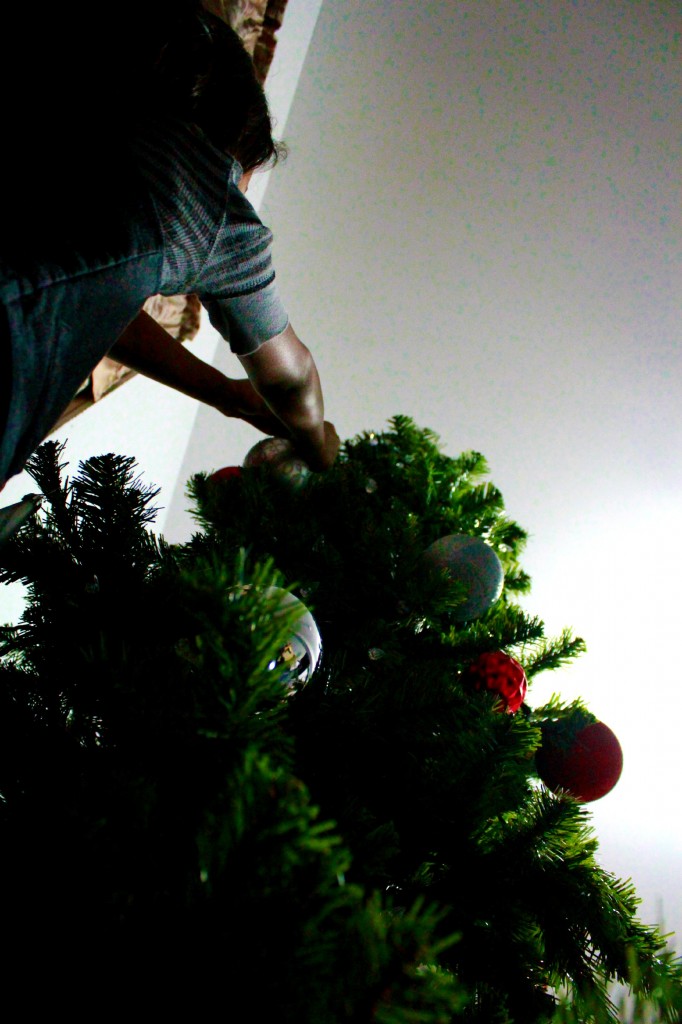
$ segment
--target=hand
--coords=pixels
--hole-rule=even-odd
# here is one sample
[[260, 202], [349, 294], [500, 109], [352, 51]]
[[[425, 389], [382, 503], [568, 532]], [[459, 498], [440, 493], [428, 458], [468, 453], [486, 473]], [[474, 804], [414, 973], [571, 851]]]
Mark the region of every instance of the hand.
[[339, 453], [341, 442], [333, 424], [325, 420], [323, 428], [324, 434], [322, 449], [317, 446], [313, 451], [308, 445], [304, 446], [299, 442], [294, 442], [294, 447], [312, 470], [318, 472], [327, 470], [333, 465]]
[[327, 468], [331, 466], [335, 462], [340, 450], [341, 442], [335, 427], [332, 423], [325, 421], [325, 459], [327, 462]]
[[272, 412], [248, 379], [229, 379], [229, 392], [216, 407], [220, 412], [229, 417], [241, 419], [267, 435], [286, 438], [290, 438], [290, 434], [287, 428]]
[[229, 379], [229, 394], [216, 406], [224, 415], [235, 418], [240, 418], [268, 436], [280, 437], [292, 440], [294, 449], [313, 471], [323, 471], [331, 467], [337, 458], [341, 442], [333, 423], [325, 421], [323, 427], [324, 434], [321, 451], [318, 444], [314, 448], [302, 441], [294, 440], [287, 426], [273, 413], [248, 379]]

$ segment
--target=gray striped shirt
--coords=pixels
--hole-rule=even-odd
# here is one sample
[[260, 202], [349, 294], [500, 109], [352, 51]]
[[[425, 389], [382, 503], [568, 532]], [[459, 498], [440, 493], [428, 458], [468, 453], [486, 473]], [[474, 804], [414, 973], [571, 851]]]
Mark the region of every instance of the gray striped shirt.
[[281, 333], [289, 321], [277, 290], [271, 256], [272, 235], [237, 186], [243, 172], [238, 162], [214, 147], [199, 130], [182, 122], [165, 120], [145, 127], [144, 135], [135, 140], [135, 149], [140, 169], [149, 187], [158, 217], [163, 243], [163, 261], [160, 293], [167, 295], [196, 293], [207, 310], [212, 324], [229, 343], [235, 353], [245, 355], [254, 351], [265, 341]]

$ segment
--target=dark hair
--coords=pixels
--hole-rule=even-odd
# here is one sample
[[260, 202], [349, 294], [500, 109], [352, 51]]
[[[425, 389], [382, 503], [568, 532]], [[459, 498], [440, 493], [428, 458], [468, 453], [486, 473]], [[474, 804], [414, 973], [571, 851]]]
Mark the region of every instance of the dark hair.
[[87, 197], [97, 209], [104, 194], [116, 194], [130, 169], [129, 141], [144, 131], [145, 122], [168, 115], [197, 125], [217, 148], [235, 157], [245, 171], [276, 162], [287, 150], [274, 140], [267, 102], [252, 61], [237, 34], [224, 21], [206, 11], [199, 0], [117, 0], [113, 7], [88, 0], [70, 0], [66, 3], [42, 5], [37, 24], [34, 6], [19, 3], [9, 6], [3, 36], [12, 43], [0, 66], [4, 95], [13, 98], [3, 115], [5, 134], [12, 144], [12, 158], [3, 169], [3, 232], [9, 217], [20, 219], [35, 210], [35, 224], [50, 210], [64, 209], [67, 221], [71, 210], [88, 208]]
[[180, 14], [159, 52], [151, 73], [151, 100], [157, 110], [196, 124], [216, 147], [236, 158], [245, 171], [276, 162], [284, 153], [284, 146], [273, 139], [271, 119], [264, 91], [257, 77], [253, 62], [236, 32], [217, 16], [200, 8]]

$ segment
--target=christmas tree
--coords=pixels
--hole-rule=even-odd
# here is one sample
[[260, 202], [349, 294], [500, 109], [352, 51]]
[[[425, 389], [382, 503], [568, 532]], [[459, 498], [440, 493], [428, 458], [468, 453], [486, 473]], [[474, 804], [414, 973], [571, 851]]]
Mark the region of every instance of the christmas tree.
[[3, 921], [14, 952], [6, 961], [9, 981], [38, 975], [63, 983], [90, 1008], [133, 998], [171, 1009], [187, 998], [196, 1012], [220, 1005], [229, 1020], [247, 1000], [249, 1019], [318, 1023], [618, 1021], [609, 986], [622, 981], [633, 991], [635, 1019], [678, 1020], [682, 973], [660, 932], [638, 921], [636, 892], [599, 866], [586, 803], [609, 790], [621, 770], [618, 742], [581, 702], [532, 705], [532, 679], [579, 656], [585, 645], [568, 630], [555, 639], [514, 601], [530, 584], [519, 563], [526, 534], [507, 514], [479, 453], [448, 457], [433, 433], [397, 416], [388, 430], [348, 440], [334, 469], [314, 475], [280, 453], [190, 481], [198, 529], [188, 544], [170, 546], [152, 532], [156, 491], [141, 480], [132, 459], [111, 455], [90, 458], [69, 478], [62, 445], [43, 444], [28, 467], [45, 499], [0, 551], [0, 580], [25, 582], [29, 599], [20, 622], [1, 629], [0, 777]]

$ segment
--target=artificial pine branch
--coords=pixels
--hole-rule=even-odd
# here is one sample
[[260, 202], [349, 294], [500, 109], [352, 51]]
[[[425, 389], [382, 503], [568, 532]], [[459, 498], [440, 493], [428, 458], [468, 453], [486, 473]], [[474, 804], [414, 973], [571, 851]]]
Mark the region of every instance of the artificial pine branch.
[[525, 646], [521, 652], [520, 659], [528, 676], [530, 677], [542, 671], [558, 668], [568, 663], [586, 651], [586, 642], [581, 638], [575, 637], [571, 629], [565, 628], [558, 638], [543, 640], [532, 646]]
[[[508, 517], [481, 455], [445, 456], [434, 433], [396, 416], [387, 430], [346, 441], [337, 465], [295, 492], [274, 483], [265, 466], [219, 484], [202, 473], [189, 484], [196, 503], [197, 534], [177, 548], [151, 534], [153, 489], [142, 484], [131, 461], [102, 455], [62, 482], [61, 448], [41, 451], [35, 468], [52, 499], [3, 551], [4, 577], [27, 579], [28, 608], [18, 628], [4, 630], [0, 684], [0, 843], [12, 888], [1, 891], [6, 928], [32, 946], [34, 961], [74, 980], [78, 991], [116, 984], [127, 996], [142, 986], [157, 999], [169, 975], [187, 978], [195, 1012], [207, 1013], [235, 987], [257, 993], [254, 1013], [291, 1024], [462, 1022], [469, 1024], [548, 1024], [551, 1020], [614, 1021], [611, 981], [621, 978], [669, 1019], [681, 991], [679, 963], [662, 948], [659, 932], [638, 922], [635, 891], [600, 868], [586, 807], [542, 787], [534, 764], [546, 723], [571, 730], [593, 718], [581, 702], [549, 704], [508, 714], [497, 692], [472, 687], [466, 669], [482, 653], [514, 651], [529, 674], [564, 665], [585, 648], [569, 631], [548, 640], [542, 622], [509, 600], [529, 582], [517, 561], [526, 533]], [[507, 581], [502, 598], [474, 621], [458, 621], [451, 610], [463, 583], [422, 573], [422, 552], [431, 541], [451, 533], [473, 533], [497, 550]], [[322, 634], [322, 659], [306, 687], [285, 697], [275, 666], [293, 620], [282, 613], [273, 589], [296, 592], [312, 611]], [[165, 969], [151, 973], [147, 953], [152, 947]]]

